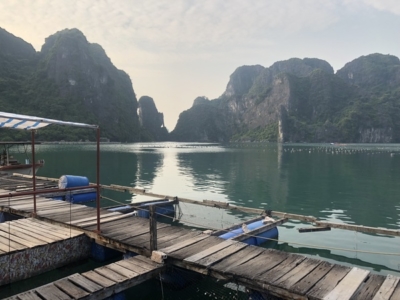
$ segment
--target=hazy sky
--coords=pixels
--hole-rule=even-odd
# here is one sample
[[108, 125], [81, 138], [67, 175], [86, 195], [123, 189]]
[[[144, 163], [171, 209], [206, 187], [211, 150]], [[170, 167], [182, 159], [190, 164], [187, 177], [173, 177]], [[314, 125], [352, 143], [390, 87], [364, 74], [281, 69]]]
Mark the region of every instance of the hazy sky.
[[170, 131], [174, 129], [179, 113], [190, 108], [196, 96], [206, 96], [211, 99], [217, 98], [224, 92], [230, 76], [238, 66], [259, 64], [267, 67], [278, 61], [296, 57], [315, 57], [328, 61], [335, 70], [342, 68], [344, 64], [360, 56], [378, 52], [400, 57], [400, 0], [395, 0], [142, 0], [0, 0], [0, 27], [32, 44], [38, 52], [47, 36], [66, 28], [79, 28], [90, 42], [100, 44], [116, 66], [129, 74], [138, 99], [144, 95], [152, 96], [159, 111], [164, 113], [165, 124]]

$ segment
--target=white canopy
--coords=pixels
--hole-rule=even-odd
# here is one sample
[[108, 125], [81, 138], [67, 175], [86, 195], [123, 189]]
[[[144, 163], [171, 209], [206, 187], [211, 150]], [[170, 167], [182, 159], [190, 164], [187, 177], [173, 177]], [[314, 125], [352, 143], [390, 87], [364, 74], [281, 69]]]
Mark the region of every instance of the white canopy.
[[9, 128], [25, 130], [33, 130], [37, 129], [53, 124], [81, 127], [97, 129], [99, 127], [96, 125], [92, 125], [81, 123], [69, 122], [44, 118], [31, 116], [17, 114], [2, 112], [0, 112], [0, 128]]

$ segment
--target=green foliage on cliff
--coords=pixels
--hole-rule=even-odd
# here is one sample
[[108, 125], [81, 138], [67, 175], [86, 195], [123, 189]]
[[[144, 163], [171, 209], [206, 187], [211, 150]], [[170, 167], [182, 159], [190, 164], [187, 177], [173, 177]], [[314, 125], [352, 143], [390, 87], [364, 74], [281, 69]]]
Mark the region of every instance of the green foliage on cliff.
[[[378, 54], [373, 54], [356, 59], [334, 74], [333, 69], [327, 62], [316, 59], [291, 59], [273, 64], [269, 69], [258, 66], [244, 66], [237, 69], [231, 76], [225, 93], [219, 98], [207, 102], [208, 111], [199, 105], [195, 105], [189, 110], [181, 114], [177, 126], [173, 132], [176, 139], [197, 141], [201, 140], [264, 141], [279, 140], [283, 142], [400, 142], [400, 60], [394, 56]], [[281, 121], [281, 133], [277, 126]], [[225, 121], [214, 125], [221, 119]]]
[[261, 141], [265, 141], [276, 142], [278, 137], [278, 123], [272, 123], [262, 128], [259, 128], [247, 130], [240, 133], [234, 134], [231, 139], [232, 142], [246, 142]]
[[[137, 116], [137, 101], [128, 75], [114, 67], [102, 48], [98, 45], [88, 43], [83, 34], [77, 29], [63, 30], [47, 38], [40, 52], [36, 53], [31, 45], [13, 36], [4, 30], [0, 29], [0, 41], [6, 39], [7, 45], [0, 43], [0, 103], [2, 111], [76, 122], [80, 122], [100, 125], [101, 135], [113, 141], [131, 142], [139, 140], [139, 134], [140, 128]], [[52, 125], [39, 131], [38, 140], [65, 140], [69, 141], [86, 140], [95, 140], [96, 136], [93, 130]], [[17, 140], [26, 139], [26, 134], [15, 131], [9, 132], [1, 131], [0, 140], [13, 139]], [[15, 54], [8, 49], [23, 49]]]
[[177, 124], [174, 130], [170, 134], [170, 139], [176, 141], [183, 141], [190, 142], [194, 141], [209, 142], [227, 142], [230, 133], [227, 129], [225, 117], [225, 113], [223, 110], [212, 104], [197, 104], [195, 107], [181, 113]]

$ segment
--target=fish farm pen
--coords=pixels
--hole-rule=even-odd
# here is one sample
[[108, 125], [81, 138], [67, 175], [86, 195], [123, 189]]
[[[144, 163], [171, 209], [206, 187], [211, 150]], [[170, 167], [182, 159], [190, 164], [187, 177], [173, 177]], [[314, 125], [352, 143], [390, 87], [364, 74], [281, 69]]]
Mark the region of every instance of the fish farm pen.
[[[97, 208], [86, 205], [86, 198], [79, 204], [72, 195], [93, 193], [90, 182], [74, 182], [80, 178], [75, 177], [57, 179], [36, 177], [37, 190], [33, 189], [31, 175], [10, 176], [0, 176], [0, 208], [4, 221], [0, 226], [0, 264], [3, 271], [0, 281], [0, 296], [12, 299], [104, 299], [110, 297], [117, 299], [128, 299], [133, 296], [145, 299], [371, 299], [398, 299], [400, 294], [399, 277], [392, 275], [381, 275], [356, 267], [340, 265], [319, 259], [258, 246], [266, 241], [277, 241], [277, 227], [292, 219], [313, 223], [302, 232], [328, 230], [336, 228], [368, 233], [400, 236], [399, 230], [323, 222], [313, 217], [237, 206], [210, 200], [200, 201], [150, 193], [144, 190], [115, 185], [101, 186], [101, 190], [105, 189], [146, 195], [155, 199], [138, 203], [123, 203], [110, 207]], [[173, 221], [180, 217], [179, 202], [245, 213], [249, 215], [248, 221], [222, 229], [199, 226], [192, 219], [192, 226], [175, 226]], [[90, 258], [102, 262], [95, 265], [82, 263], [84, 269], [77, 271], [71, 267], [72, 274], [64, 272], [62, 277], [51, 277], [41, 284], [16, 291], [18, 283], [30, 276], [45, 277], [46, 273], [57, 268], [66, 268], [75, 262], [86, 261]]]

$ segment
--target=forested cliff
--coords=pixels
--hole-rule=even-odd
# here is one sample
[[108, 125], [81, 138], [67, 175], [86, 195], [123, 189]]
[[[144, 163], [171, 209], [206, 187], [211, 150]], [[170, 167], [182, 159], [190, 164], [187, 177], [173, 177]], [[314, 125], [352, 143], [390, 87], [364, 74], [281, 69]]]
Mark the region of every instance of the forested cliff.
[[[115, 141], [126, 142], [164, 140], [210, 142], [250, 141], [309, 142], [356, 142], [381, 143], [400, 142], [400, 60], [392, 55], [372, 54], [355, 59], [336, 72], [328, 62], [317, 58], [291, 59], [275, 63], [267, 68], [259, 65], [238, 67], [232, 74], [225, 90], [219, 98], [210, 100], [206, 97], [197, 97], [191, 108], [181, 113], [175, 129], [169, 134], [164, 125], [164, 115], [158, 111], [152, 97], [145, 96], [138, 102], [129, 77], [125, 72], [116, 68], [100, 45], [89, 43], [83, 33], [76, 29], [66, 29], [49, 36], [39, 52], [28, 43], [0, 28], [0, 104], [3, 111], [100, 125], [102, 137]], [[94, 140], [95, 136], [90, 130], [52, 126], [39, 131], [38, 140]], [[1, 130], [0, 140], [20, 140], [28, 138], [27, 133]]]
[[[137, 113], [138, 103], [129, 76], [123, 71], [116, 68], [100, 45], [89, 43], [83, 33], [76, 29], [65, 29], [47, 37], [40, 52], [36, 52], [31, 45], [0, 28], [0, 104], [3, 111], [69, 121], [73, 121], [99, 125], [101, 129], [101, 136], [114, 141], [128, 142], [139, 141], [141, 130]], [[71, 128], [59, 126], [50, 126], [39, 131], [38, 138], [42, 140], [95, 140], [95, 134], [90, 130]], [[0, 132], [1, 140], [24, 139], [24, 132], [4, 131]]]
[[219, 98], [212, 100], [205, 98], [197, 99], [189, 110], [182, 112], [175, 128], [170, 134], [173, 139], [181, 141], [208, 141], [223, 142], [235, 140], [246, 141], [315, 142], [358, 142], [377, 143], [400, 142], [400, 62], [397, 57], [379, 54], [373, 54], [354, 59], [335, 73], [328, 62], [318, 59], [294, 59], [278, 62], [267, 68], [258, 65], [239, 67], [230, 77], [226, 90]]

